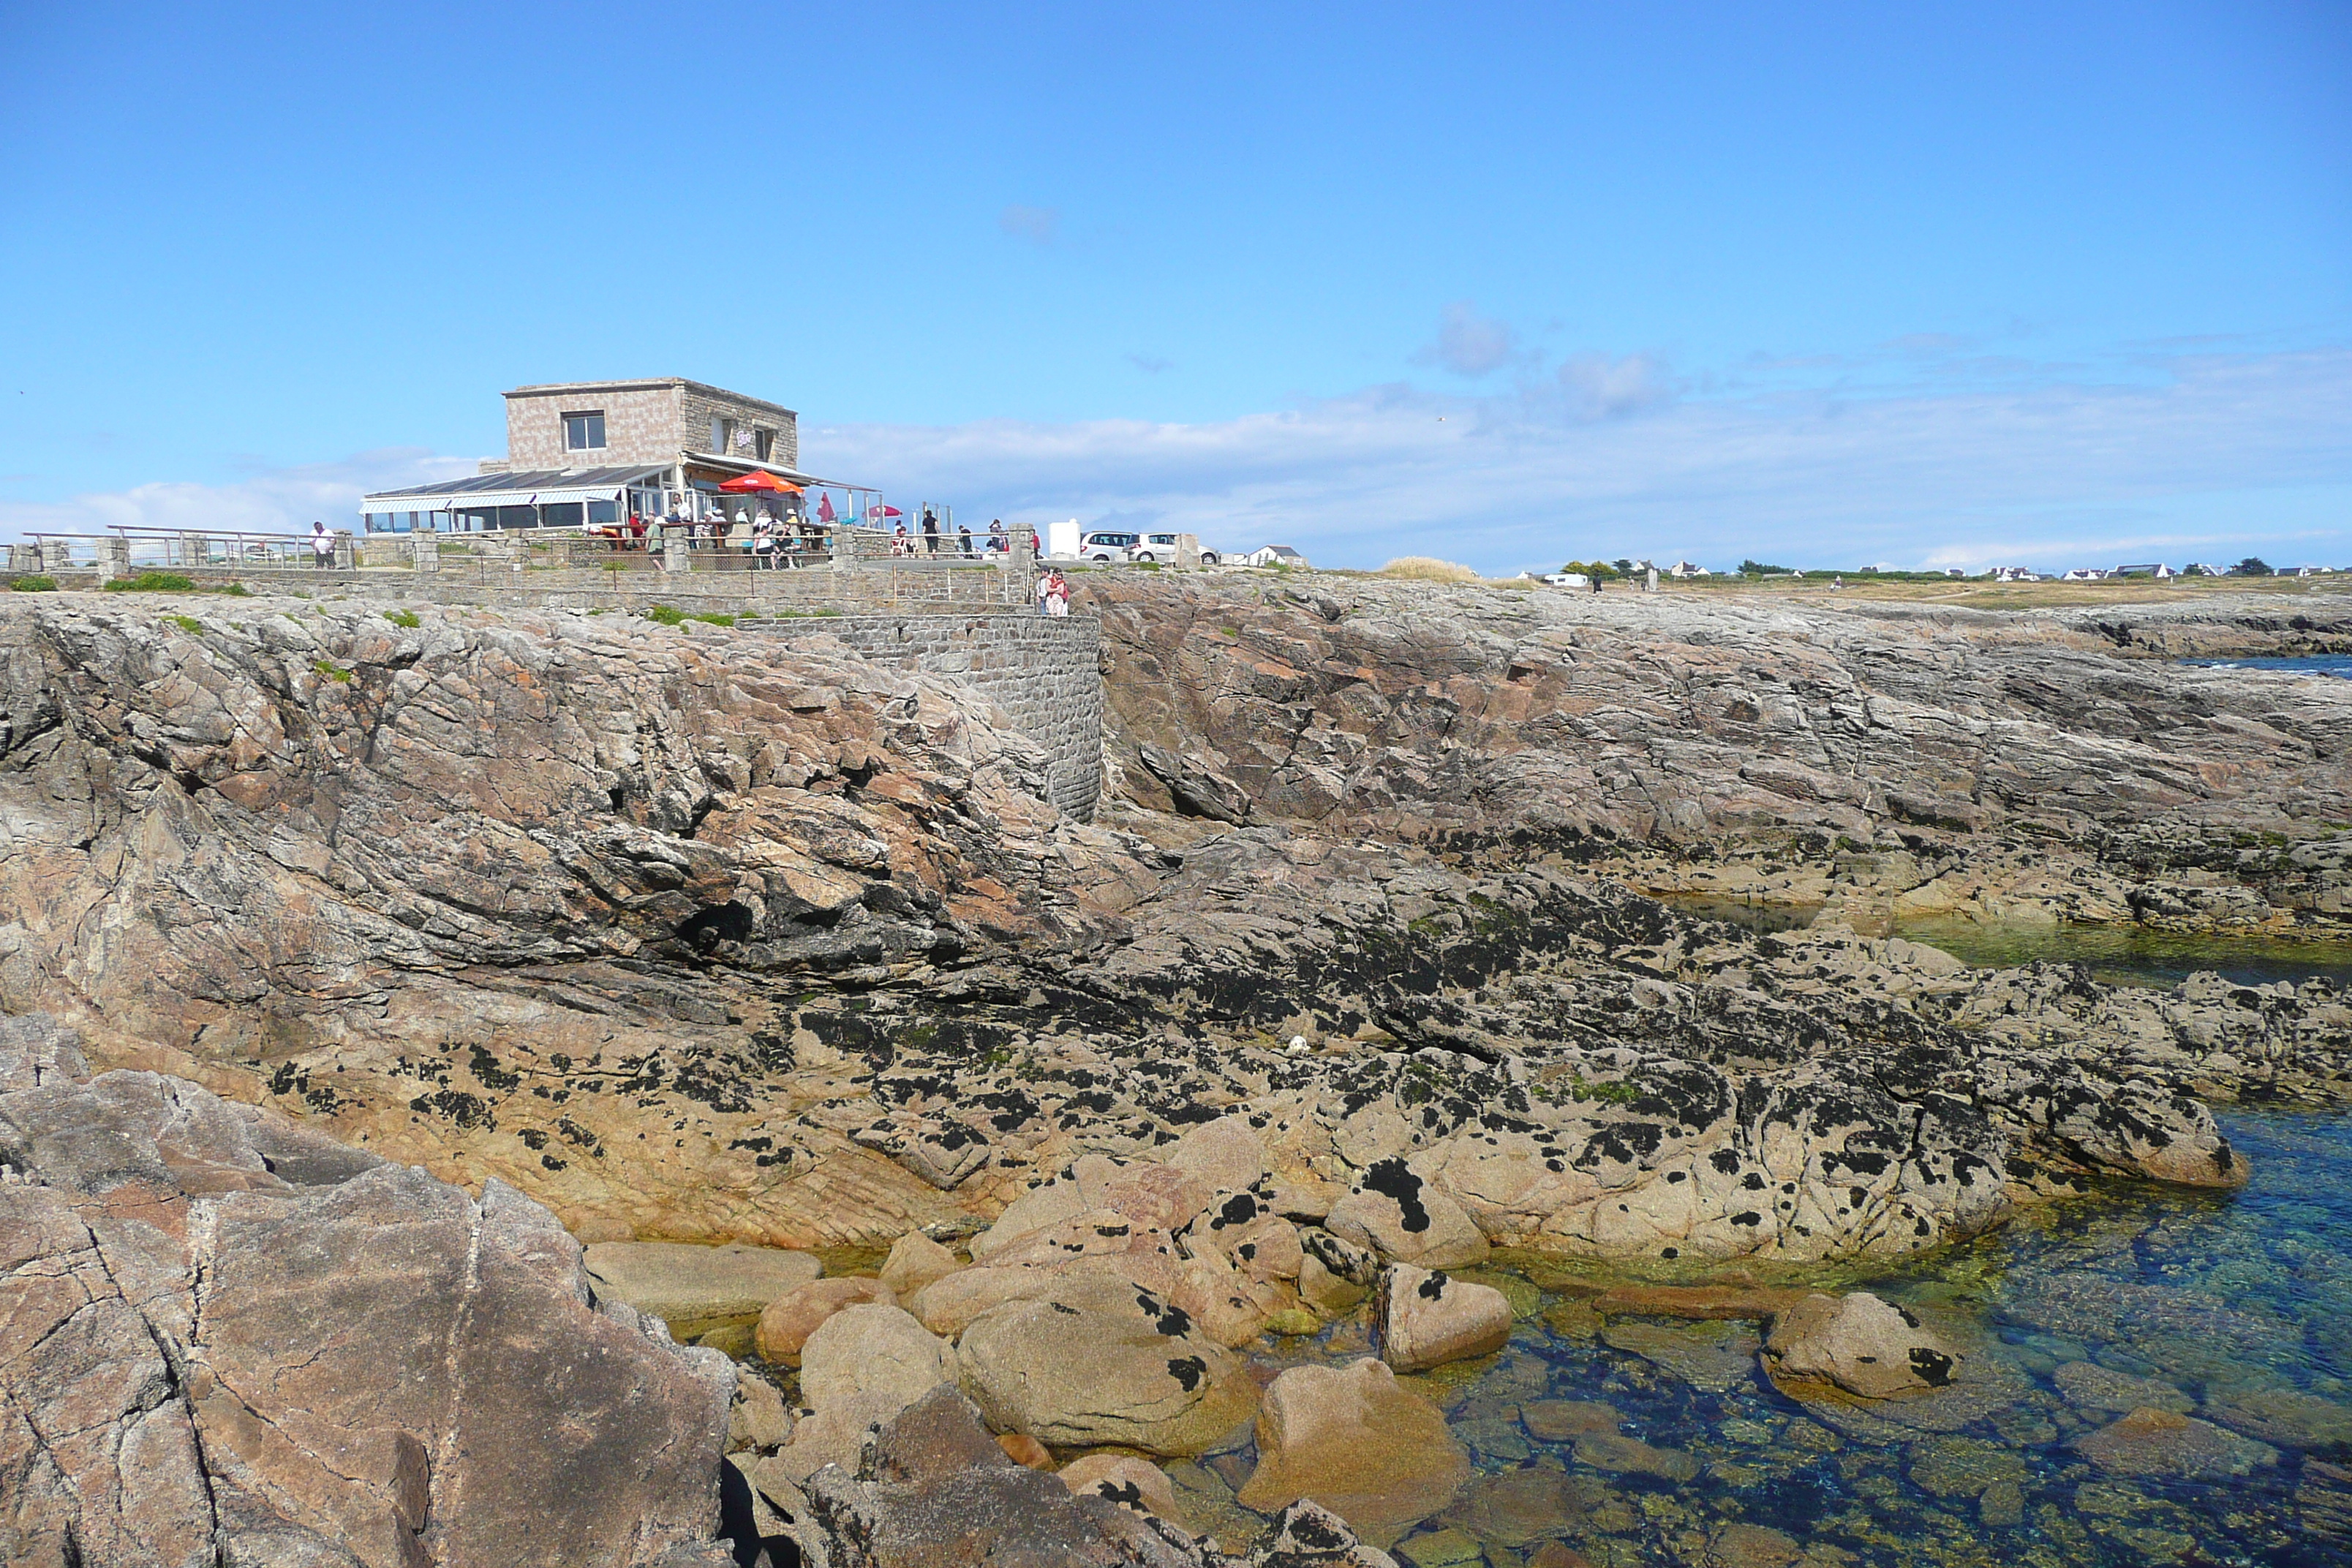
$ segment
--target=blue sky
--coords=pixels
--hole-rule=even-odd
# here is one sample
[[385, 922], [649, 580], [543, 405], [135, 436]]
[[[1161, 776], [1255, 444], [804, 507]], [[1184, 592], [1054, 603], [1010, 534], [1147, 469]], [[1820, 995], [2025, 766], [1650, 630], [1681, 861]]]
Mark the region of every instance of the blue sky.
[[532, 381], [677, 373], [782, 401], [802, 411], [804, 466], [978, 515], [1173, 522], [1232, 548], [1282, 539], [1334, 565], [1435, 552], [1499, 572], [1601, 553], [1849, 564], [2108, 563], [2107, 555], [2352, 560], [2352, 5], [2136, 5], [1120, 7], [144, 6], [0, 6], [0, 530], [144, 520], [254, 523], [348, 512], [360, 489], [458, 470], [503, 449], [499, 390]]

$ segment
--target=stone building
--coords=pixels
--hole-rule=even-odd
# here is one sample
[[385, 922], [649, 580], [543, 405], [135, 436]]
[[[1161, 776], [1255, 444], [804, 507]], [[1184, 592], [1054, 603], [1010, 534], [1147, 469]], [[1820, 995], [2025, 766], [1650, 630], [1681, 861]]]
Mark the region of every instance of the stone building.
[[[526, 385], [506, 392], [508, 457], [483, 462], [473, 478], [372, 493], [361, 502], [367, 532], [459, 531], [608, 525], [632, 515], [740, 516], [753, 502], [719, 496], [719, 483], [761, 470], [809, 489], [833, 488], [847, 492], [839, 510], [862, 512], [863, 488], [835, 484], [798, 470], [797, 414], [787, 407], [688, 379], [669, 378]], [[777, 515], [795, 515], [800, 498], [780, 496], [760, 503]]]

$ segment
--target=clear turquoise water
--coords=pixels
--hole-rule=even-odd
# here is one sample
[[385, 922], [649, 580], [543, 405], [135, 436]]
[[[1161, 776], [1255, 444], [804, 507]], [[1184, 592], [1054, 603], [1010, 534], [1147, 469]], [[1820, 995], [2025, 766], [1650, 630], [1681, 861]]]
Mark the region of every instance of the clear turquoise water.
[[[1732, 1523], [1769, 1528], [1823, 1564], [2259, 1564], [2280, 1568], [2352, 1563], [2352, 1474], [2330, 1471], [2329, 1455], [2352, 1467], [2352, 1120], [2264, 1113], [2225, 1117], [2231, 1137], [2256, 1163], [2250, 1187], [2231, 1196], [2135, 1186], [2030, 1215], [1993, 1235], [1894, 1268], [1822, 1274], [1802, 1283], [1873, 1290], [1906, 1304], [1970, 1349], [1969, 1394], [1878, 1405], [1809, 1405], [1780, 1394], [1755, 1370], [1752, 1325], [1593, 1316], [1576, 1290], [1534, 1292], [1541, 1269], [1507, 1279], [1533, 1308], [1503, 1353], [1426, 1377], [1481, 1472], [1468, 1500], [1399, 1543], [1400, 1560], [1445, 1560], [1470, 1531], [1480, 1552], [1451, 1562], [1525, 1568], [1546, 1539], [1561, 1540], [1592, 1563], [1707, 1563]], [[2337, 1416], [2338, 1430], [2306, 1421], [2307, 1448], [2281, 1443], [2243, 1476], [2108, 1475], [2072, 1446], [2116, 1417], [2066, 1395], [2061, 1368], [2074, 1362], [2160, 1382], [2200, 1419], [2235, 1397], [2286, 1391], [2334, 1402], [2303, 1411]], [[1604, 1470], [1530, 1433], [1518, 1412], [1535, 1400], [1597, 1401], [1615, 1408], [1625, 1434], [1684, 1457], [1696, 1475], [1683, 1480]], [[1577, 1506], [1531, 1536], [1525, 1519], [1501, 1529], [1478, 1496], [1522, 1468], [1555, 1473]], [[1219, 1470], [1237, 1484], [1252, 1456], [1173, 1468], [1193, 1504], [1223, 1507]], [[1278, 1341], [1284, 1358], [1345, 1361], [1366, 1352], [1360, 1325], [1342, 1322], [1317, 1342]]]

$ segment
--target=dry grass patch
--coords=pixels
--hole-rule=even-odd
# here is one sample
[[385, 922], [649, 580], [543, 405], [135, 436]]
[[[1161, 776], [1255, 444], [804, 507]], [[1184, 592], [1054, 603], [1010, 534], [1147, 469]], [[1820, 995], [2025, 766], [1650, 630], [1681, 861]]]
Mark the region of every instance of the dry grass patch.
[[1407, 556], [1391, 560], [1381, 569], [1380, 574], [1386, 577], [1454, 583], [1472, 583], [1481, 581], [1480, 574], [1467, 566], [1431, 557]]

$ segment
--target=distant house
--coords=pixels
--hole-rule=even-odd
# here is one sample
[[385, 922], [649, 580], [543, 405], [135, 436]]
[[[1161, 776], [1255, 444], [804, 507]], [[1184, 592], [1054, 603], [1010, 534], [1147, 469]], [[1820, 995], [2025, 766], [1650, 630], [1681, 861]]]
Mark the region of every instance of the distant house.
[[2043, 580], [2041, 574], [2028, 568], [2011, 566], [1998, 568], [1991, 574], [1996, 580], [2003, 583], [2035, 582]]
[[2060, 580], [2069, 582], [2088, 582], [2104, 581], [2108, 574], [2105, 569], [2079, 568], [2067, 571]]
[[2181, 568], [2181, 576], [2195, 576], [2220, 577], [2225, 574], [2223, 567], [2210, 563], [2190, 563]]
[[1281, 566], [1300, 569], [1307, 569], [1310, 563], [1304, 555], [1290, 547], [1283, 545], [1267, 545], [1243, 556], [1244, 563], [1255, 566]]
[[1707, 577], [1713, 574], [1708, 569], [1686, 561], [1678, 561], [1665, 571], [1666, 575], [1678, 580], [1686, 580]]
[[2134, 578], [2144, 577], [2168, 581], [2176, 575], [2172, 569], [2162, 563], [2119, 565], [2107, 574], [2113, 578]]

